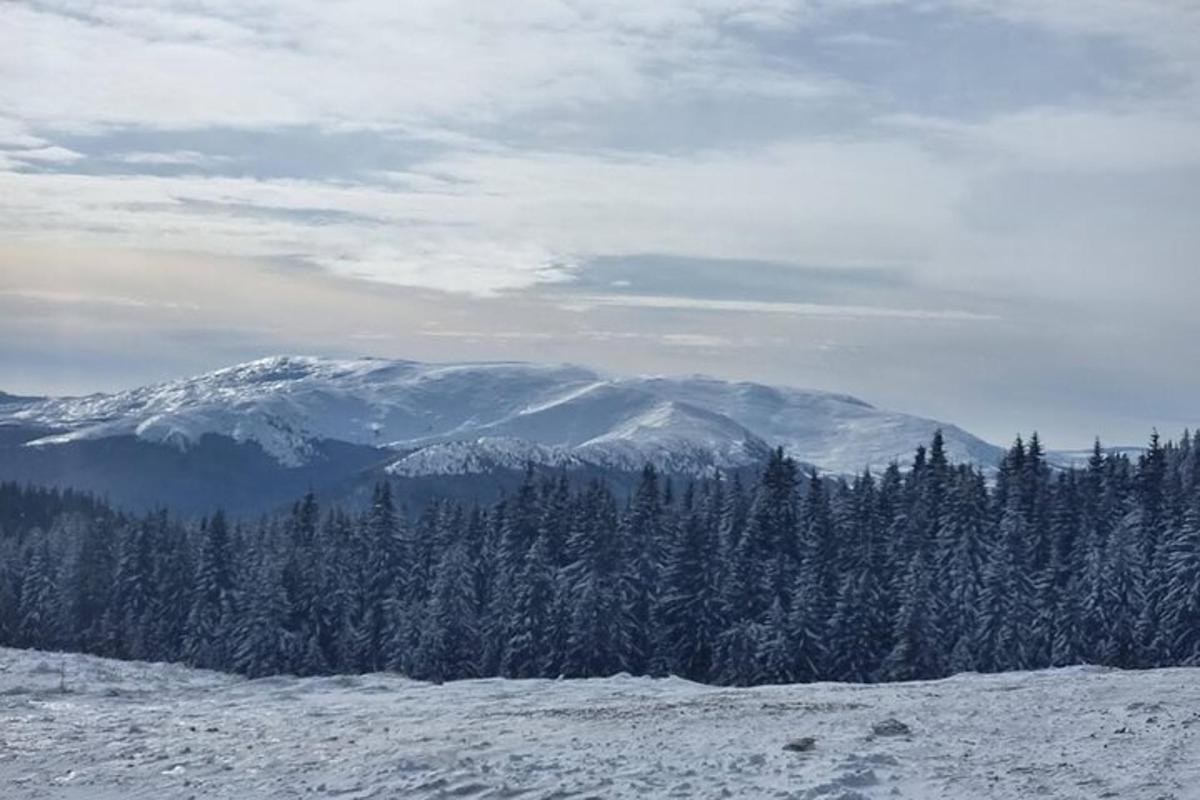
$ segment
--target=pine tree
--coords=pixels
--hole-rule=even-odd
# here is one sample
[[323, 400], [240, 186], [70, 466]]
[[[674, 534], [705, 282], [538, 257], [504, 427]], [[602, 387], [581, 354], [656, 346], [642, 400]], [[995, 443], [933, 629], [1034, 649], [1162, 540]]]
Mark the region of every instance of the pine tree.
[[912, 680], [937, 677], [941, 674], [937, 644], [941, 637], [936, 629], [931, 587], [933, 570], [928, 546], [919, 546], [910, 558], [899, 612], [895, 622], [892, 647], [880, 669], [881, 676], [888, 680]]
[[192, 600], [186, 625], [186, 631], [182, 645], [182, 657], [192, 666], [218, 669], [230, 667], [230, 630], [234, 600], [234, 579], [229, 530], [223, 513], [219, 512], [201, 526]]
[[721, 629], [720, 603], [715, 574], [716, 550], [715, 531], [706, 527], [706, 521], [699, 511], [692, 511], [684, 520], [678, 537], [671, 547], [663, 573], [660, 611], [663, 627], [662, 649], [665, 670], [693, 680], [705, 680], [712, 667], [714, 646]]
[[58, 572], [59, 608], [61, 616], [58, 625], [64, 647], [86, 651], [98, 652], [102, 643], [102, 615], [109, 602], [109, 595], [113, 581], [113, 560], [112, 544], [114, 532], [111, 522], [103, 517], [89, 520], [73, 515], [67, 528], [61, 532], [65, 542], [65, 548]]
[[328, 669], [321, 646], [325, 626], [329, 621], [325, 613], [320, 574], [322, 561], [318, 557], [320, 517], [320, 510], [314, 493], [310, 490], [293, 508], [283, 527], [286, 544], [281, 575], [281, 581], [286, 597], [288, 612], [287, 626], [292, 633], [295, 641], [292, 647], [294, 662], [292, 666], [295, 672], [304, 675], [320, 674]]
[[514, 606], [526, 566], [528, 554], [538, 536], [541, 518], [540, 499], [532, 464], [526, 467], [523, 481], [514, 496], [504, 501], [497, 511], [495, 538], [495, 569], [493, 601], [484, 622], [484, 661], [488, 668], [502, 672], [510, 656], [508, 652], [518, 631], [512, 627], [518, 616]]
[[623, 566], [618, 575], [618, 593], [629, 623], [627, 648], [621, 652], [623, 670], [635, 674], [644, 674], [655, 660], [656, 628], [661, 623], [656, 614], [659, 586], [658, 581], [668, 537], [664, 523], [657, 470], [648, 465], [644, 469], [630, 508], [618, 530]]
[[506, 627], [511, 633], [511, 639], [503, 657], [500, 674], [512, 678], [541, 677], [546, 656], [545, 644], [549, 634], [556, 586], [555, 574], [549, 559], [549, 545], [545, 538], [539, 536], [527, 553], [525, 562], [515, 594], [511, 618]]
[[1146, 454], [1140, 458], [1135, 479], [1135, 492], [1140, 511], [1139, 515], [1140, 529], [1137, 536], [1141, 550], [1140, 561], [1143, 572], [1140, 595], [1141, 605], [1135, 627], [1138, 666], [1151, 667], [1159, 665], [1166, 654], [1157, 651], [1161, 641], [1158, 629], [1163, 588], [1166, 584], [1164, 556], [1161, 545], [1168, 535], [1167, 528], [1168, 520], [1166, 504], [1167, 478], [1167, 451], [1162, 447], [1159, 435], [1155, 430]]
[[799, 552], [801, 561], [790, 593], [789, 628], [796, 651], [794, 673], [798, 681], [816, 680], [826, 676], [828, 648], [828, 627], [837, 593], [834, 565], [836, 557], [833, 541], [833, 525], [828, 498], [823, 480], [814, 473], [810, 478], [801, 511]]
[[474, 578], [465, 543], [460, 541], [446, 549], [437, 567], [434, 585], [423, 616], [414, 676], [440, 682], [447, 680], [476, 677], [479, 673], [479, 637]]
[[985, 588], [985, 576], [991, 556], [992, 544], [989, 540], [986, 485], [981, 475], [969, 474], [959, 479], [952, 491], [938, 536], [939, 548], [943, 560], [939, 567], [942, 576], [939, 583], [947, 594], [939, 622], [943, 653], [959, 652], [952, 669], [958, 671], [974, 668], [975, 645], [974, 638]]
[[1171, 660], [1175, 663], [1200, 666], [1200, 492], [1199, 491], [1178, 531], [1166, 546], [1165, 570], [1166, 582], [1161, 610]]
[[16, 644], [16, 633], [18, 625], [18, 605], [15, 575], [16, 559], [5, 546], [7, 544], [0, 534], [0, 646], [10, 646]]
[[403, 552], [403, 539], [388, 483], [383, 481], [375, 489], [370, 509], [363, 531], [366, 568], [362, 615], [357, 630], [358, 643], [356, 648], [362, 668], [371, 671], [378, 671], [396, 662], [394, 654], [390, 659], [387, 648], [400, 611], [392, 606], [402, 580]]
[[873, 624], [872, 613], [877, 607], [878, 599], [873, 586], [871, 573], [864, 569], [844, 575], [829, 627], [828, 656], [829, 675], [833, 680], [865, 682], [871, 679], [878, 666], [876, 654], [879, 647], [878, 627]]
[[799, 517], [796, 492], [797, 480], [795, 463], [779, 447], [771, 455], [756, 489], [740, 544], [741, 555], [748, 567], [747, 584], [739, 588], [745, 616], [754, 619], [761, 618], [774, 600], [784, 598], [796, 577], [800, 555], [798, 534]]
[[54, 578], [53, 561], [47, 537], [43, 534], [30, 544], [20, 587], [16, 640], [24, 647], [40, 649], [52, 649], [56, 643], [58, 614], [57, 603], [57, 589]]
[[1081, 488], [1075, 472], [1059, 475], [1055, 488], [1050, 516], [1051, 557], [1048, 566], [1039, 577], [1039, 604], [1043, 627], [1051, 632], [1046, 662], [1060, 667], [1076, 663], [1084, 658], [1086, 643], [1082, 599], [1086, 591], [1086, 564], [1079, 544], [1081, 537]]
[[1137, 665], [1139, 649], [1136, 637], [1137, 623], [1141, 608], [1145, 574], [1142, 559], [1145, 553], [1137, 538], [1142, 528], [1141, 510], [1134, 505], [1126, 512], [1114, 531], [1113, 538], [1106, 551], [1099, 588], [1098, 609], [1100, 625], [1098, 654], [1104, 663], [1114, 666], [1131, 667]]
[[283, 571], [277, 555], [264, 547], [250, 573], [252, 580], [246, 588], [232, 633], [232, 668], [251, 677], [279, 674], [290, 670], [295, 658], [295, 638], [287, 626], [291, 610], [283, 580]]
[[1035, 665], [1036, 620], [1036, 598], [1034, 582], [1030, 573], [1027, 549], [1029, 538], [1020, 493], [1012, 492], [999, 524], [997, 540], [992, 550], [984, 580], [979, 612], [976, 619], [978, 664], [980, 669], [988, 671], [1027, 669]]
[[764, 622], [759, 628], [760, 634], [756, 636], [757, 650], [754, 657], [757, 662], [754, 677], [755, 683], [784, 684], [794, 682], [796, 674], [796, 642], [794, 642], [787, 612], [784, 608], [781, 597], [777, 596], [769, 609]]
[[103, 628], [102, 653], [121, 658], [148, 659], [152, 654], [148, 652], [146, 626], [150, 623], [155, 597], [151, 578], [153, 562], [152, 533], [148, 522], [131, 524], [119, 532], [115, 570], [107, 609], [102, 624]]
[[152, 554], [153, 567], [150, 582], [151, 603], [148, 613], [152, 621], [148, 635], [148, 647], [157, 659], [176, 661], [183, 659], [183, 646], [194, 593], [194, 580], [195, 568], [187, 537], [183, 531], [171, 525], [164, 511], [160, 512], [148, 522], [150, 535], [153, 541]]
[[762, 678], [760, 663], [767, 634], [763, 625], [742, 619], [720, 635], [717, 644], [713, 678], [720, 684], [736, 686], [746, 686], [759, 683]]
[[618, 653], [626, 650], [632, 637], [627, 631], [625, 609], [618, 596], [616, 579], [620, 554], [616, 531], [616, 510], [611, 496], [601, 484], [593, 483], [584, 494], [579, 512], [574, 515], [567, 546], [569, 564], [563, 572], [562, 590], [568, 594], [571, 617], [562, 667], [564, 674], [575, 677], [600, 676], [615, 673], [619, 668]]

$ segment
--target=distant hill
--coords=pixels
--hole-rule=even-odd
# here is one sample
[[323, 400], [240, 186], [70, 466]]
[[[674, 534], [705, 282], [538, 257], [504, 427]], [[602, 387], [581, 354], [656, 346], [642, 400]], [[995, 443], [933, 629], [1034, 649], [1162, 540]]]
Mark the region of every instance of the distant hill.
[[[775, 447], [826, 472], [852, 473], [907, 458], [942, 428], [951, 460], [992, 466], [1002, 451], [953, 425], [880, 409], [847, 395], [703, 377], [611, 376], [578, 366], [512, 362], [430, 364], [413, 361], [276, 356], [186, 379], [110, 394], [57, 398], [0, 398], [0, 478], [71, 484], [140, 505], [226, 499], [255, 508], [311, 487], [350, 487], [383, 474], [428, 485], [434, 479], [508, 475], [533, 465], [582, 473], [630, 473], [651, 462], [669, 475], [698, 476], [754, 467]], [[460, 488], [479, 491], [478, 479]]]

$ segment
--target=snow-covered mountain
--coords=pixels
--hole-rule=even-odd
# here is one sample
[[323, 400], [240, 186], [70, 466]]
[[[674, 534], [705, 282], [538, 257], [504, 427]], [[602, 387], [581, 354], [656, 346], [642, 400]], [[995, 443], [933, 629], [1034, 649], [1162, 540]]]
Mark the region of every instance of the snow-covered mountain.
[[45, 399], [38, 397], [26, 397], [13, 395], [0, 391], [0, 405], [13, 404], [26, 404]]
[[791, 456], [829, 472], [848, 473], [906, 458], [941, 427], [951, 459], [992, 465], [999, 449], [950, 424], [879, 409], [846, 395], [700, 377], [618, 377], [577, 366], [505, 362], [434, 364], [395, 360], [279, 356], [255, 361], [191, 378], [116, 393], [74, 398], [15, 399], [0, 405], [0, 423], [50, 430], [23, 446], [42, 448], [119, 436], [187, 448], [208, 434], [256, 444], [284, 467], [309, 464], [329, 440], [398, 452], [388, 471], [398, 475], [462, 474], [527, 463], [633, 468], [648, 461], [672, 472], [696, 474], [757, 464], [771, 447], [782, 446]]

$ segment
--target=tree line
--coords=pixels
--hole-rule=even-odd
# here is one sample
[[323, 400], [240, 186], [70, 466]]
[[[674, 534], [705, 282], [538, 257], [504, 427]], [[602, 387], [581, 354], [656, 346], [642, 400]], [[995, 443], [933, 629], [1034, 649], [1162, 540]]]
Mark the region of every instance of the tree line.
[[1052, 469], [1036, 436], [1013, 444], [994, 473], [948, 462], [940, 433], [909, 465], [849, 479], [819, 477], [776, 450], [754, 481], [714, 478], [677, 486], [647, 466], [631, 496], [620, 499], [600, 480], [576, 488], [565, 475], [537, 478], [532, 471], [512, 494], [487, 507], [435, 501], [410, 518], [382, 482], [363, 512], [321, 508], [310, 493], [288, 512], [252, 522], [232, 522], [219, 512], [195, 524], [177, 521], [164, 512], [131, 518], [74, 493], [0, 486], [0, 645], [175, 662], [259, 676], [282, 673], [306, 675], [390, 670], [435, 681], [479, 677], [602, 676], [624, 671], [733, 685], [824, 680], [879, 681], [933, 678], [963, 671], [1019, 670], [1088, 662], [1130, 668], [1200, 664], [1200, 437], [1162, 444], [1156, 434], [1137, 460], [1096, 448], [1085, 467]]

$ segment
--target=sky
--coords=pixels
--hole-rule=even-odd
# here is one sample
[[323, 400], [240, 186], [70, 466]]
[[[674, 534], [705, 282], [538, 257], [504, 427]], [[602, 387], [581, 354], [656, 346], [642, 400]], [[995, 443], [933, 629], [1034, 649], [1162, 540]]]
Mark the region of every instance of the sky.
[[944, 419], [1001, 444], [1036, 429], [1052, 447], [1142, 443], [1154, 427], [1171, 436], [1200, 420], [1200, 5], [1193, 0], [522, 0], [499, 4], [453, 0], [106, 0], [13, 0], [0, 4], [0, 390], [26, 394], [107, 392], [272, 354], [369, 355], [427, 360], [525, 360], [580, 363], [618, 373], [695, 373], [847, 392], [880, 406]]

